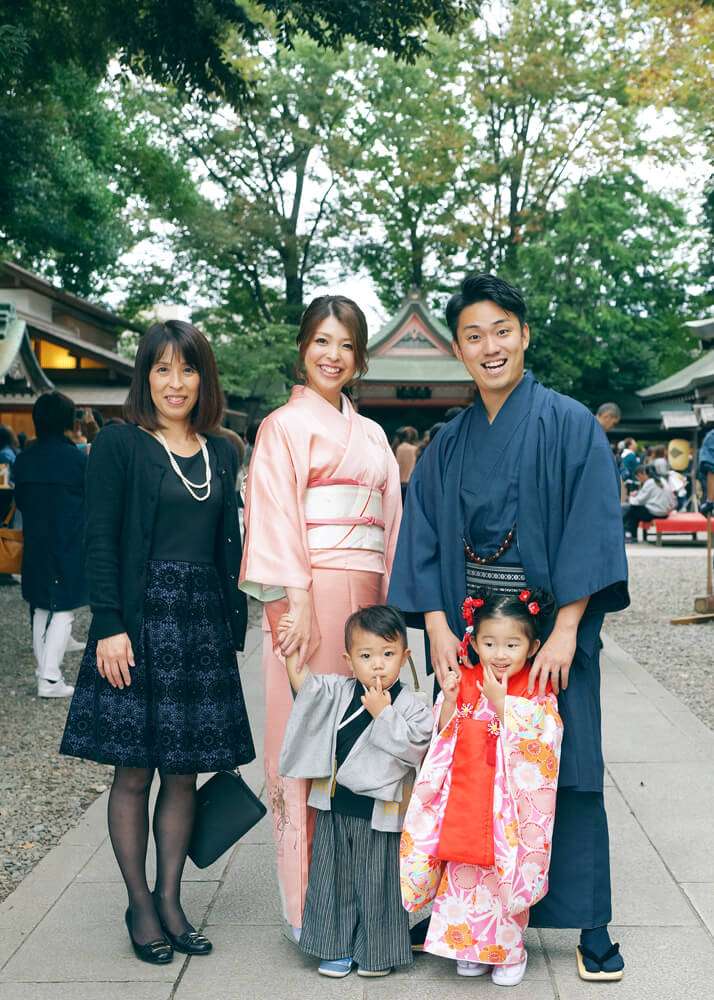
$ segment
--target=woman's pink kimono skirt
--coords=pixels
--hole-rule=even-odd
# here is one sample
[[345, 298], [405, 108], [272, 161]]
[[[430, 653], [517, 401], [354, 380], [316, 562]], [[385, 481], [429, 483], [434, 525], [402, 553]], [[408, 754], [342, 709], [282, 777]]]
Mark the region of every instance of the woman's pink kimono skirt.
[[314, 816], [307, 805], [308, 781], [282, 778], [278, 773], [278, 759], [293, 698], [283, 659], [274, 652], [276, 622], [287, 607], [285, 588], [300, 588], [312, 593], [313, 625], [308, 662], [316, 673], [349, 673], [344, 660], [344, 622], [359, 607], [385, 601], [401, 515], [401, 497], [398, 467], [383, 431], [377, 423], [359, 415], [344, 396], [341, 412], [308, 387], [295, 386], [287, 403], [263, 419], [252, 456], [247, 481], [245, 516], [246, 531], [239, 587], [265, 603], [263, 659], [266, 701], [265, 769], [278, 853], [278, 871], [284, 914], [290, 924], [300, 928], [306, 890]]
[[460, 721], [457, 712], [440, 734], [437, 729], [443, 696], [435, 704], [436, 723], [432, 743], [416, 782], [404, 822], [400, 854], [402, 897], [406, 910], [418, 910], [433, 900], [432, 914], [424, 949], [448, 958], [498, 965], [518, 964], [524, 957], [524, 935], [530, 908], [547, 893], [562, 727], [554, 694], [529, 698], [507, 696], [502, 727], [489, 701], [482, 694], [477, 705], [463, 705], [461, 712], [494, 725], [498, 730], [493, 807], [495, 865], [487, 867], [448, 861], [439, 858], [439, 839], [451, 782], [451, 766]]

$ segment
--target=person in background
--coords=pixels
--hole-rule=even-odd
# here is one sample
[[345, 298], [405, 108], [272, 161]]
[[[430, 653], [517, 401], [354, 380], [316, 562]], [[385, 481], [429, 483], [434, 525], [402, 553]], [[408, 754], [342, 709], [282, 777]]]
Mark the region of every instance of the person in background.
[[448, 409], [445, 413], [443, 423], [447, 423], [459, 415], [465, 408], [461, 406], [453, 406]]
[[13, 468], [19, 449], [19, 445], [16, 437], [12, 429], [6, 425], [0, 424], [0, 464], [8, 464], [8, 481], [13, 482]]
[[445, 422], [436, 422], [430, 429], [426, 431], [417, 449], [416, 459], [419, 460], [428, 446], [438, 433], [445, 425]]
[[698, 474], [702, 483], [704, 500], [700, 506], [700, 511], [706, 516], [714, 515], [714, 428], [708, 432], [703, 441], [699, 454]]
[[659, 476], [653, 464], [639, 466], [635, 473], [639, 488], [630, 494], [629, 501], [623, 508], [623, 517], [626, 541], [637, 542], [637, 529], [640, 521], [650, 521], [655, 518], [666, 518], [677, 507], [677, 502], [665, 478]]
[[617, 404], [610, 402], [600, 404], [596, 412], [596, 418], [606, 434], [614, 429], [619, 423], [621, 419], [621, 411]]
[[83, 568], [82, 547], [85, 519], [85, 485], [86, 457], [67, 437], [74, 425], [74, 403], [65, 395], [56, 391], [42, 394], [33, 405], [33, 417], [37, 438], [35, 444], [18, 455], [15, 465], [15, 498], [23, 519], [24, 546], [22, 568], [22, 595], [32, 608], [33, 648], [37, 665], [37, 693], [40, 698], [59, 698], [71, 696], [75, 688], [65, 682], [62, 672], [62, 662], [72, 640], [71, 629], [75, 610], [88, 603], [88, 590]]
[[653, 464], [657, 472], [660, 477], [667, 477], [670, 470], [669, 464], [666, 455], [666, 448], [664, 445], [660, 445], [654, 448]]
[[637, 444], [634, 438], [629, 437], [624, 440], [622, 452], [620, 454], [620, 474], [623, 481], [633, 481], [635, 477], [635, 473], [640, 464], [637, 452]]
[[243, 462], [244, 468], [248, 468], [256, 441], [258, 433], [262, 420], [254, 420], [249, 425], [246, 431], [246, 444]]
[[414, 427], [406, 426], [397, 432], [401, 439], [394, 451], [399, 468], [402, 500], [404, 499], [410, 478], [415, 466], [417, 455], [418, 432]]

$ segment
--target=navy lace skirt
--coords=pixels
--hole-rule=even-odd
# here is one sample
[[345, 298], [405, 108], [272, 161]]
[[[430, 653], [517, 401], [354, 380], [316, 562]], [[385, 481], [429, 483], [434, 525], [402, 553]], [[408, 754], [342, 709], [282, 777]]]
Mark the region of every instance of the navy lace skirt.
[[83, 658], [60, 749], [60, 753], [118, 766], [159, 768], [170, 773], [187, 773], [231, 769], [256, 757], [230, 631], [224, 612], [218, 575], [212, 565], [184, 562], [150, 561], [139, 648], [134, 650], [136, 667], [130, 669], [132, 684], [126, 689], [113, 688], [96, 670], [96, 641], [89, 641]]

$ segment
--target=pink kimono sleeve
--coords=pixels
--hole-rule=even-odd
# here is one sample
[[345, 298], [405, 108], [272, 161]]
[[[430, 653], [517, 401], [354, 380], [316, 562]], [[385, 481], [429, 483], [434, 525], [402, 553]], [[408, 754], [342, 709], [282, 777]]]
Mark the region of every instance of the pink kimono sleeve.
[[292, 452], [288, 438], [279, 422], [268, 417], [261, 426], [251, 459], [246, 487], [245, 536], [239, 584], [241, 590], [266, 603], [285, 598], [285, 587], [310, 590], [312, 577], [306, 537], [302, 499], [309, 470], [302, 468]]
[[388, 471], [385, 489], [383, 496], [383, 516], [385, 524], [384, 535], [385, 550], [384, 555], [385, 566], [384, 581], [384, 597], [386, 598], [396, 547], [402, 515], [402, 504], [399, 468], [385, 437], [385, 445], [388, 451]]
[[549, 694], [543, 697], [531, 699], [507, 697], [502, 730], [502, 744], [504, 755], [504, 812], [511, 817], [504, 830], [506, 841], [509, 847], [506, 858], [498, 861], [505, 869], [505, 883], [510, 886], [506, 907], [509, 913], [516, 914], [532, 906], [547, 893], [563, 725], [557, 711], [555, 695]]
[[446, 863], [436, 857], [442, 823], [451, 784], [451, 771], [457, 732], [457, 721], [454, 716], [440, 733], [438, 727], [443, 695], [440, 694], [434, 707], [435, 724], [430, 748], [416, 780], [404, 820], [400, 848], [400, 881], [403, 907], [410, 912], [427, 906], [436, 897]]

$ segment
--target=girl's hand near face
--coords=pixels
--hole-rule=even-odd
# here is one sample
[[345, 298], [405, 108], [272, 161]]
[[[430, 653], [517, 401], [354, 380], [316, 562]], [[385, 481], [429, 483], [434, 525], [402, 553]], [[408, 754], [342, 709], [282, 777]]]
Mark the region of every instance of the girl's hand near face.
[[443, 698], [443, 702], [439, 719], [439, 730], [440, 732], [447, 726], [455, 711], [458, 698], [461, 676], [459, 671], [450, 670], [446, 674], [442, 688]]
[[503, 722], [505, 706], [505, 700], [507, 692], [507, 677], [504, 672], [503, 678], [499, 681], [489, 666], [483, 663], [483, 683], [476, 683], [479, 689], [494, 707], [501, 722]]
[[452, 670], [448, 672], [445, 678], [442, 690], [444, 697], [444, 701], [453, 707], [457, 702], [460, 683], [460, 672]]

